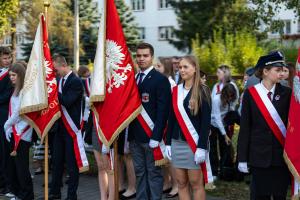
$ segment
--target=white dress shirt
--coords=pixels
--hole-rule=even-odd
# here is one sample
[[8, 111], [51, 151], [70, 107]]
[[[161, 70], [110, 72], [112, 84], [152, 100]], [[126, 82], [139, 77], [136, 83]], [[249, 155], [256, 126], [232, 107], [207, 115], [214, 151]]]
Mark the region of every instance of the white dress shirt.
[[[19, 116], [20, 106], [20, 95], [18, 96], [14, 96], [14, 94], [11, 98], [11, 114], [5, 124], [6, 127], [7, 125], [7, 130], [10, 130], [12, 133], [12, 127], [14, 124], [17, 131], [17, 133], [21, 134], [23, 131], [28, 125], [28, 123], [23, 119]], [[29, 142], [31, 142], [32, 136], [32, 128], [29, 128], [21, 138], [23, 140]]]
[[270, 92], [272, 92], [271, 96], [271, 100], [273, 100], [275, 91], [275, 88], [276, 84], [274, 84], [272, 88], [270, 89], [272, 90], [268, 90], [264, 85], [262, 80], [260, 83], [263, 87], [261, 87], [265, 89], [264, 90], [268, 96], [269, 91]]
[[142, 72], [144, 74], [142, 78], [142, 83], [143, 81], [147, 75], [154, 67], [152, 66], [143, 71], [140, 71], [137, 76], [138, 77], [136, 81], [138, 83], [139, 83], [140, 75]]

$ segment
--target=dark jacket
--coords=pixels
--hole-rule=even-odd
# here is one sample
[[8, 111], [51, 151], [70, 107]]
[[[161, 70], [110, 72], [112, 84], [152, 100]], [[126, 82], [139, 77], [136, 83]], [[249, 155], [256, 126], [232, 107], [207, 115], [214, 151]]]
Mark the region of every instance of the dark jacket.
[[[139, 87], [139, 93], [142, 100], [142, 104], [148, 114], [152, 120], [154, 124], [153, 134], [151, 138], [152, 139], [157, 141], [161, 141], [163, 137], [164, 129], [166, 128], [166, 124], [169, 113], [169, 107], [171, 100], [171, 87], [168, 79], [160, 73], [153, 69], [147, 75]], [[149, 139], [146, 133], [136, 118], [129, 126], [129, 133], [128, 140], [130, 141], [134, 140], [140, 143], [148, 143]], [[147, 98], [143, 100], [146, 95]]]
[[12, 95], [13, 89], [12, 85], [10, 81], [9, 75], [7, 75], [1, 80], [0, 81], [0, 119], [0, 134], [4, 134], [4, 132], [3, 127], [8, 118], [9, 103], [11, 95]]
[[[192, 88], [189, 92], [185, 98], [183, 104], [184, 102], [184, 107], [187, 114], [189, 118], [197, 132], [199, 136], [197, 147], [200, 148], [204, 149], [208, 149], [208, 138], [210, 130], [211, 113], [211, 109], [210, 100], [209, 90], [207, 86], [203, 86], [203, 88], [201, 91], [202, 102], [198, 114], [194, 116], [191, 112], [189, 108], [189, 102], [191, 98], [191, 94]], [[166, 145], [171, 145], [171, 139], [179, 139], [179, 136], [182, 140], [186, 141], [186, 139], [175, 116], [173, 105], [171, 105], [171, 109], [168, 122], [167, 137]], [[203, 91], [206, 90], [205, 92]]]
[[79, 78], [73, 73], [71, 73], [64, 84], [62, 88], [62, 93], [58, 93], [58, 97], [60, 104], [64, 106], [75, 124], [76, 124], [77, 128], [80, 128], [81, 114], [83, 110], [82, 106], [83, 94], [83, 86], [80, 78]]
[[[250, 93], [248, 89], [247, 89], [244, 94], [242, 106], [241, 117], [240, 131], [238, 139], [238, 162], [248, 162], [250, 166], [263, 168], [267, 168], [271, 166], [281, 166], [285, 165], [283, 157], [283, 148], [279, 142], [274, 135], [260, 111]], [[275, 108], [279, 114], [284, 124], [287, 125], [288, 119], [289, 108], [291, 95], [291, 89], [281, 85], [282, 84], [276, 84], [276, 86], [272, 102]]]

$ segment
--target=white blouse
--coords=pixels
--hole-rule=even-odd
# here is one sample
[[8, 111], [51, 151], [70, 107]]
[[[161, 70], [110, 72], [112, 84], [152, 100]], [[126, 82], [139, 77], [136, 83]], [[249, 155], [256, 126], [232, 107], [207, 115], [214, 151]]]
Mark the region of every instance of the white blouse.
[[[15, 125], [16, 131], [20, 134], [22, 133], [24, 129], [28, 126], [28, 124], [25, 120], [21, 118], [19, 114], [20, 108], [20, 95], [18, 96], [14, 96], [14, 94], [11, 98], [10, 102], [11, 110], [11, 116], [9, 116], [7, 122], [6, 120], [5, 126], [7, 127], [5, 131], [13, 132], [12, 130], [12, 126]], [[29, 142], [31, 142], [32, 136], [32, 130], [34, 130], [30, 127], [21, 138], [23, 140]]]

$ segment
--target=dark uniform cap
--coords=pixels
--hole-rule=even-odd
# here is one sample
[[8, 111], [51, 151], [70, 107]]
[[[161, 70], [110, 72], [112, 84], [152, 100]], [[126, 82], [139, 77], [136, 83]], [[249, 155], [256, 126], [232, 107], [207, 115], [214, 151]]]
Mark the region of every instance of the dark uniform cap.
[[268, 54], [269, 55], [261, 56], [259, 59], [255, 67], [255, 69], [263, 68], [267, 66], [282, 67], [286, 66], [285, 61], [283, 54], [279, 51], [275, 51]]

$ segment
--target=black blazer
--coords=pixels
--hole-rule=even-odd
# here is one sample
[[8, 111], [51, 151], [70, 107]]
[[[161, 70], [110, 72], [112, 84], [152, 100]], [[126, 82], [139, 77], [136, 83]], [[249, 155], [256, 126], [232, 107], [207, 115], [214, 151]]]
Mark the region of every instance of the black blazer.
[[69, 76], [64, 85], [62, 89], [62, 93], [58, 93], [58, 97], [60, 104], [64, 106], [75, 124], [79, 129], [80, 127], [80, 120], [81, 114], [83, 110], [82, 106], [83, 94], [83, 86], [80, 78], [79, 78], [72, 72]]
[[13, 89], [12, 85], [10, 81], [9, 75], [7, 75], [1, 80], [0, 81], [0, 119], [0, 134], [4, 134], [3, 126], [8, 118], [9, 103], [11, 95], [12, 95]]
[[[199, 136], [199, 140], [197, 146], [198, 148], [207, 149], [208, 149], [208, 138], [210, 130], [211, 113], [211, 109], [210, 100], [209, 90], [207, 86], [203, 86], [203, 89], [201, 90], [202, 102], [201, 106], [197, 115], [196, 116], [192, 115], [192, 114], [189, 108], [189, 102], [191, 98], [191, 94], [192, 88], [189, 92], [185, 98], [183, 104], [184, 102], [184, 107], [187, 114], [192, 123], [196, 130]], [[171, 145], [171, 139], [179, 139], [179, 135], [185, 142], [186, 139], [184, 135], [181, 130], [174, 112], [173, 105], [171, 105], [171, 109], [168, 122], [167, 137], [166, 143], [167, 145]], [[203, 91], [206, 90], [205, 92]]]
[[[142, 100], [142, 104], [148, 114], [154, 123], [155, 125], [153, 131], [152, 139], [157, 141], [161, 141], [163, 136], [164, 130], [166, 128], [166, 124], [169, 113], [169, 107], [171, 100], [171, 87], [169, 81], [165, 76], [153, 69], [147, 75], [139, 87], [139, 93]], [[134, 140], [140, 143], [146, 143], [150, 141], [144, 130], [136, 118], [129, 126], [129, 133], [128, 140], [130, 141]], [[147, 97], [145, 100], [145, 96]]]
[[[275, 137], [265, 120], [251, 95], [248, 89], [246, 89], [243, 98], [241, 117], [240, 131], [238, 139], [238, 162], [248, 162], [250, 166], [257, 167], [266, 168], [272, 166], [281, 166], [285, 165], [283, 157], [283, 148], [279, 142]], [[272, 102], [280, 116], [285, 125], [287, 125], [288, 119], [289, 108], [291, 95], [291, 89], [280, 84], [276, 84], [275, 93]], [[275, 97], [279, 97], [279, 100]]]

